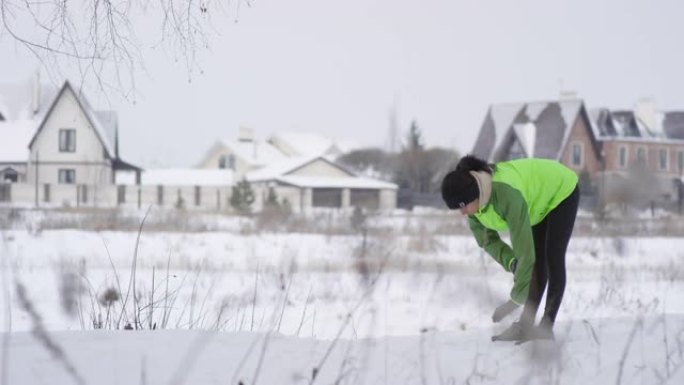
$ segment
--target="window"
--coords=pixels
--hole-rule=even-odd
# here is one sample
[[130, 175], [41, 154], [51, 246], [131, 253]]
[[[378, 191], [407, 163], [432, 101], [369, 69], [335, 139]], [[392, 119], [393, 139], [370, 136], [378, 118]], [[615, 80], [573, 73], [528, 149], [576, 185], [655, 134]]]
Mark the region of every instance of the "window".
[[582, 145], [581, 143], [573, 143], [572, 146], [572, 155], [571, 162], [573, 166], [576, 166], [581, 167], [582, 165], [582, 154], [583, 150]]
[[75, 182], [75, 170], [73, 169], [59, 169], [58, 172], [58, 182], [61, 184], [74, 184]]
[[11, 168], [7, 168], [0, 172], [1, 177], [0, 184], [1, 182], [10, 183], [16, 183], [18, 182], [18, 178], [19, 176], [17, 171]]
[[639, 147], [637, 150], [637, 159], [636, 161], [638, 166], [645, 166], [647, 165], [646, 156], [646, 149], [643, 147]]
[[195, 206], [200, 206], [201, 204], [201, 187], [199, 186], [195, 186], [194, 189], [194, 198]]
[[626, 168], [627, 166], [627, 148], [623, 146], [620, 146], [618, 150], [618, 164], [620, 168]]
[[660, 149], [659, 152], [659, 170], [663, 171], [667, 171], [668, 167], [668, 150], [666, 149]]
[[229, 169], [234, 170], [235, 168], [235, 156], [231, 154], [229, 155], [221, 155], [219, 158], [219, 163], [218, 165], [219, 169]]
[[76, 152], [76, 129], [59, 129], [59, 152]]

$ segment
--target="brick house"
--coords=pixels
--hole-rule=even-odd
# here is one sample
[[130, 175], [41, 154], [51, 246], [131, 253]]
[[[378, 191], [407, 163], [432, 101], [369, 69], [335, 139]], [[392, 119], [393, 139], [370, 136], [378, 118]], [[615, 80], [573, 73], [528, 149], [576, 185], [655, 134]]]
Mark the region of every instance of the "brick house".
[[582, 99], [541, 102], [499, 104], [491, 106], [488, 110], [472, 151], [474, 155], [493, 162], [526, 157], [534, 157], [558, 160], [577, 172], [583, 182], [581, 186], [585, 194], [597, 191], [605, 198], [620, 200], [625, 191], [642, 199], [674, 201], [682, 200], [682, 170], [684, 166], [684, 112], [658, 112], [651, 101], [639, 102], [634, 110], [587, 109]]

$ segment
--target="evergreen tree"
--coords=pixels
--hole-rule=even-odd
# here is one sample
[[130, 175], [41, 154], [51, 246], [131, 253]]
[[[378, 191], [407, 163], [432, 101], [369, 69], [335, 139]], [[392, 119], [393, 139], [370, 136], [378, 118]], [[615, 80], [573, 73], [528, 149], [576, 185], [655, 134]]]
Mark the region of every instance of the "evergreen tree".
[[230, 200], [230, 203], [233, 208], [240, 213], [249, 213], [251, 210], [251, 206], [255, 200], [254, 192], [249, 182], [244, 178], [236, 184], [238, 185], [232, 187], [232, 192]]

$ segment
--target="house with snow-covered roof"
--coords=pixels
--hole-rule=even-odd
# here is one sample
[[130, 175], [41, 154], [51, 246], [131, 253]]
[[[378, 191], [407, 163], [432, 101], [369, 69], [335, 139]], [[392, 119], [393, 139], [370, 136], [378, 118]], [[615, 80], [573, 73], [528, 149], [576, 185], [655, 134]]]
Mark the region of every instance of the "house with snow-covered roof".
[[37, 78], [29, 85], [0, 86], [0, 113], [2, 117], [0, 124], [0, 171], [4, 180], [0, 201], [30, 201], [36, 204], [81, 205], [95, 205], [108, 199], [109, 187], [114, 185], [115, 173], [119, 170], [131, 170], [137, 173], [140, 169], [122, 160], [118, 151], [118, 118], [114, 111], [97, 111], [91, 107], [83, 94], [77, 93], [67, 80], [59, 89], [41, 85]]
[[255, 137], [254, 129], [246, 127], [240, 127], [237, 139], [222, 139], [215, 142], [203, 157], [198, 167], [206, 169], [224, 169], [233, 171], [237, 178], [242, 178], [247, 172], [261, 168], [270, 164], [277, 163], [286, 159], [287, 155], [267, 141], [261, 140]]
[[471, 153], [492, 162], [527, 157], [554, 159], [563, 163], [578, 173], [586, 172], [594, 187], [607, 190], [623, 188], [625, 179], [636, 169], [640, 169], [655, 177], [648, 187], [650, 198], [661, 197], [667, 200], [682, 199], [681, 179], [684, 167], [684, 111], [659, 112], [651, 101], [641, 101], [631, 110], [612, 110], [605, 108], [588, 109], [582, 100], [572, 99], [555, 101], [499, 104], [492, 105], [488, 110]]
[[274, 189], [279, 199], [286, 200], [293, 208], [304, 210], [314, 207], [340, 208], [359, 207], [375, 210], [381, 210], [392, 209], [396, 207], [396, 193], [398, 188], [396, 184], [358, 176], [341, 166], [322, 156], [294, 157], [278, 163], [251, 172], [246, 175], [246, 179], [262, 193], [256, 195], [265, 198], [269, 188]]
[[558, 160], [579, 173], [585, 170], [595, 178], [600, 169], [601, 161], [599, 144], [593, 134], [590, 120], [582, 100], [569, 100], [491, 105], [488, 111], [475, 143], [472, 154], [492, 162], [528, 157], [544, 158]]
[[220, 140], [211, 147], [198, 166], [207, 169], [228, 169], [235, 172], [234, 177], [236, 182], [243, 179], [247, 180], [255, 191], [255, 211], [260, 209], [272, 190], [280, 201], [287, 201], [292, 208], [298, 211], [305, 211], [311, 208], [347, 208], [357, 206], [369, 209], [391, 209], [396, 207], [397, 186], [392, 183], [360, 177], [333, 161], [334, 155], [340, 153], [342, 145], [336, 145], [334, 140], [329, 140], [315, 134], [299, 134], [293, 135], [275, 134], [264, 141], [256, 138], [253, 130], [241, 126], [236, 140]]

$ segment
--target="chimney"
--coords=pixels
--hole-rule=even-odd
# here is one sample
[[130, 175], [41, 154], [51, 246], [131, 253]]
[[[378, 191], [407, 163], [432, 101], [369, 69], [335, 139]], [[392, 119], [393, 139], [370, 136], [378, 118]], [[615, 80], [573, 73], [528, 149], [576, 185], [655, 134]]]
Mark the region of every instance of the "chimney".
[[33, 78], [32, 89], [31, 109], [33, 114], [37, 114], [40, 108], [40, 72], [37, 70]]
[[637, 104], [636, 103], [635, 113], [637, 117], [649, 130], [653, 132], [656, 128], [656, 111], [655, 102], [652, 99], [646, 98], [639, 100]]
[[568, 90], [561, 90], [559, 97], [560, 102], [561, 101], [565, 101], [576, 100], [578, 99], [578, 95], [576, 91]]
[[254, 131], [253, 129], [248, 127], [240, 126], [239, 130], [238, 141], [241, 142], [253, 142], [254, 140]]

